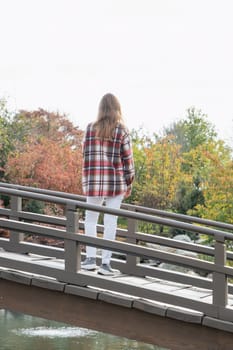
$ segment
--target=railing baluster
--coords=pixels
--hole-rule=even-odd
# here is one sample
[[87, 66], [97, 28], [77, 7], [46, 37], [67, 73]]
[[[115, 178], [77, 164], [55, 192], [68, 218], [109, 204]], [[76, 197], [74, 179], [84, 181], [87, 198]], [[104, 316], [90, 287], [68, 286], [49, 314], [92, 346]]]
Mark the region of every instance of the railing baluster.
[[[137, 220], [132, 218], [128, 218], [127, 221], [127, 225], [128, 235], [126, 241], [129, 243], [136, 244], [137, 242], [135, 237], [135, 233], [137, 229], [138, 224]], [[139, 262], [140, 258], [136, 256], [128, 255], [126, 257], [126, 268], [125, 272], [130, 272], [132, 273], [135, 269], [137, 263]]]
[[[10, 219], [18, 221], [19, 220], [18, 213], [18, 212], [22, 210], [22, 198], [17, 196], [13, 196], [12, 194], [10, 201], [11, 212], [10, 215]], [[16, 251], [20, 242], [24, 240], [24, 233], [19, 233], [12, 230], [10, 232], [10, 249], [12, 248], [13, 251]]]
[[80, 269], [81, 261], [81, 248], [79, 243], [75, 241], [69, 239], [69, 233], [77, 233], [79, 228], [79, 214], [77, 211], [76, 207], [74, 206], [67, 205], [66, 209], [66, 213], [67, 223], [66, 225], [67, 239], [64, 240], [64, 251], [65, 267], [65, 271], [70, 272], [77, 272], [78, 269]]
[[[217, 272], [213, 272], [213, 304], [221, 307], [225, 307], [227, 305], [228, 301], [228, 280], [227, 276], [223, 273]], [[215, 245], [215, 265], [225, 266], [226, 262], [226, 247], [224, 239], [224, 237], [216, 237], [215, 235], [216, 240]]]

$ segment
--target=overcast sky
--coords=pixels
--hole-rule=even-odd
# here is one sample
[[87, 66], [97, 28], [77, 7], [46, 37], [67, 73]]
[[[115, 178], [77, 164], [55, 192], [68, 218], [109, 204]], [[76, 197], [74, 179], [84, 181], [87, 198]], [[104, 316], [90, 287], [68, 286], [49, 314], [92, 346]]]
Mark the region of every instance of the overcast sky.
[[187, 108], [194, 106], [206, 113], [221, 137], [228, 141], [233, 139], [233, 18], [233, 0], [6, 0], [0, 0], [0, 30], [1, 34], [0, 75], [0, 97], [6, 97], [13, 109], [22, 109], [33, 110], [39, 108], [66, 113], [73, 122], [82, 129], [96, 117], [99, 100], [107, 92], [113, 92], [120, 99], [126, 122], [130, 128], [144, 127], [148, 131], [158, 133], [165, 127], [185, 116]]

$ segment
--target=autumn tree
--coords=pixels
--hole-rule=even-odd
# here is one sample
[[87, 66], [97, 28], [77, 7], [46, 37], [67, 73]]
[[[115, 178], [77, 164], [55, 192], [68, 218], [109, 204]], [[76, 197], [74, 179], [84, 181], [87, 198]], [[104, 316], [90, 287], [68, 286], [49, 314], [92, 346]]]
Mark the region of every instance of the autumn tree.
[[38, 144], [26, 144], [22, 153], [14, 152], [9, 158], [6, 167], [6, 174], [11, 181], [23, 185], [37, 187], [47, 189], [81, 194], [81, 163], [82, 165], [81, 152], [72, 149], [68, 144], [62, 145], [53, 140], [49, 140], [44, 138]]
[[233, 223], [233, 163], [230, 148], [226, 146], [224, 142], [219, 140], [215, 142], [211, 142], [206, 145], [201, 145], [189, 154], [187, 161], [191, 162], [193, 171], [198, 171], [201, 181], [201, 185], [204, 197], [204, 202], [196, 205], [193, 209], [189, 211], [189, 214], [196, 215], [201, 217], [224, 222]]
[[83, 132], [77, 127], [75, 127], [65, 114], [61, 116], [59, 113], [49, 112], [43, 109], [39, 109], [35, 111], [26, 111], [22, 110], [17, 113], [12, 120], [11, 127], [18, 141], [18, 148], [23, 145], [27, 142], [32, 142], [37, 143], [43, 138], [57, 142], [62, 144], [66, 142], [72, 147], [78, 149], [81, 147]]
[[180, 145], [174, 145], [171, 141], [172, 137], [159, 138], [156, 134], [151, 137], [145, 134], [140, 138], [134, 134], [133, 140], [136, 174], [136, 178], [134, 186], [137, 192], [135, 196], [137, 199], [137, 204], [162, 209], [168, 209], [172, 207], [176, 185], [180, 178], [180, 172], [181, 158], [179, 152]]
[[83, 132], [76, 127], [68, 120], [66, 116], [48, 112], [40, 108], [38, 111], [29, 112], [25, 111], [21, 111], [12, 119], [12, 129], [16, 131], [17, 138], [16, 141], [17, 145], [16, 149], [12, 151], [5, 166], [6, 176], [9, 182], [55, 190], [76, 193], [81, 193], [82, 148], [81, 148]]
[[143, 188], [141, 199], [143, 206], [146, 202], [148, 206], [160, 209], [170, 209], [172, 208], [177, 185], [180, 180], [181, 172], [181, 158], [179, 154], [179, 145], [175, 145], [170, 142], [171, 138], [170, 137], [166, 137], [160, 139], [155, 143], [146, 148], [145, 151], [146, 181], [142, 188]]
[[151, 138], [146, 133], [142, 128], [138, 129], [139, 130], [133, 129], [131, 132], [131, 136], [133, 148], [134, 161], [135, 171], [135, 179], [130, 198], [126, 200], [126, 202], [130, 202], [136, 204], [142, 204], [141, 199], [142, 189], [146, 181], [146, 175], [147, 171], [146, 166], [146, 156], [145, 149], [153, 142]]

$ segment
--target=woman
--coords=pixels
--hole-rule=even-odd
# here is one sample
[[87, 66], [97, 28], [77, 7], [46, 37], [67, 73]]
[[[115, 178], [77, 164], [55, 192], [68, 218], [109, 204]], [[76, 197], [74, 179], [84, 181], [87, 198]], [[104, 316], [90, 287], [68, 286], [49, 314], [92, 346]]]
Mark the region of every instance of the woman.
[[[134, 164], [132, 148], [130, 136], [128, 130], [124, 124], [120, 104], [117, 98], [113, 94], [109, 93], [102, 97], [100, 103], [96, 122], [88, 124], [85, 134], [83, 146], [83, 173], [82, 182], [84, 195], [87, 195], [87, 203], [101, 205], [105, 202], [106, 207], [119, 209], [123, 198], [127, 198], [131, 193], [132, 185], [134, 178]], [[108, 214], [104, 214], [104, 238], [110, 240], [114, 240], [116, 235], [117, 223], [117, 216]], [[87, 210], [85, 220], [85, 233], [90, 236], [96, 237], [96, 228], [99, 216], [99, 212]], [[82, 268], [86, 270], [94, 270], [96, 267], [96, 247], [86, 246], [86, 259], [82, 264]], [[102, 250], [102, 264], [97, 273], [104, 275], [113, 275], [114, 273], [111, 267], [110, 263], [112, 252], [107, 250]]]

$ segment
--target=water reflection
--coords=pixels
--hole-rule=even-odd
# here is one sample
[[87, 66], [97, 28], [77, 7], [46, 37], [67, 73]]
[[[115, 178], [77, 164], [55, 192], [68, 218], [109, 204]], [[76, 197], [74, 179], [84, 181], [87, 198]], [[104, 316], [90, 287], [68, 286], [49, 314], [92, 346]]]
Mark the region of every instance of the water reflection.
[[36, 337], [55, 338], [66, 338], [83, 337], [88, 336], [92, 334], [96, 334], [96, 332], [81, 328], [69, 327], [68, 326], [64, 327], [47, 327], [39, 326], [41, 327], [29, 328], [23, 328], [15, 330], [12, 330], [12, 332], [20, 336], [20, 335], [24, 335], [30, 337]]
[[164, 348], [115, 336], [78, 327], [71, 327], [65, 324], [17, 313], [12, 312], [5, 310], [0, 310], [0, 350], [11, 350], [15, 349], [20, 350], [39, 350], [43, 349], [50, 350], [131, 350], [170, 350]]

